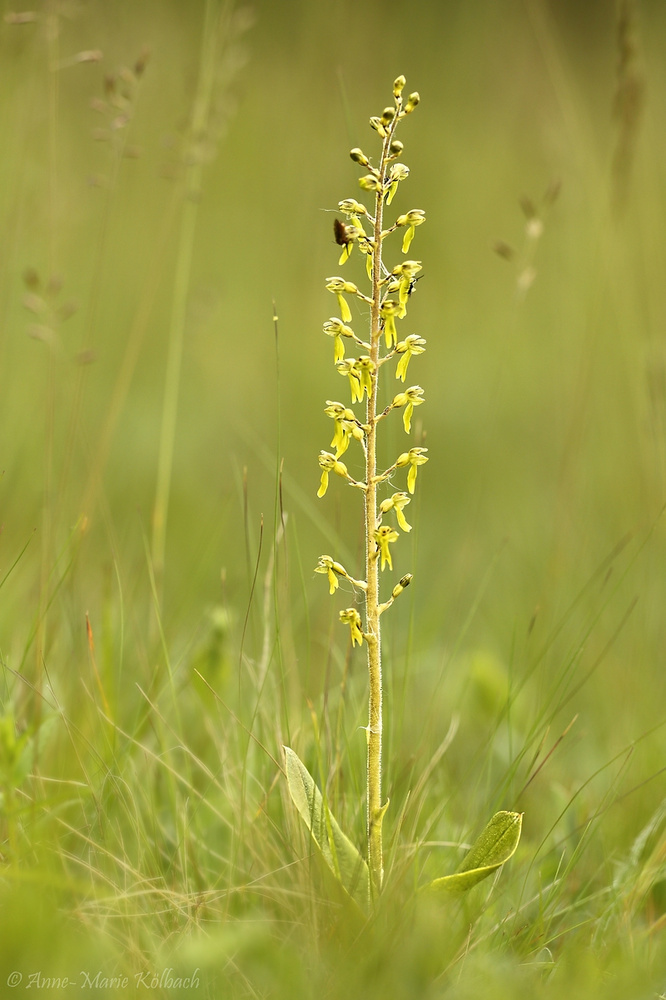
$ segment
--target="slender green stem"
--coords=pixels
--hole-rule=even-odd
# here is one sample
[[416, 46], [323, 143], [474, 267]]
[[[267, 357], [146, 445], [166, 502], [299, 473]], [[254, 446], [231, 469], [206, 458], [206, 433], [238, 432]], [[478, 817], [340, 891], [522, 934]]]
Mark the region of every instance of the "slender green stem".
[[366, 416], [367, 433], [366, 448], [365, 532], [366, 544], [366, 640], [369, 678], [369, 714], [367, 734], [367, 813], [368, 863], [370, 872], [371, 893], [376, 896], [382, 887], [383, 872], [382, 823], [385, 809], [382, 805], [382, 672], [379, 585], [379, 564], [375, 534], [377, 527], [377, 410], [379, 352], [382, 329], [381, 324], [382, 269], [382, 234], [385, 178], [390, 146], [398, 116], [396, 115], [384, 140], [378, 178], [380, 183], [376, 199], [372, 277], [371, 344], [370, 356], [374, 366], [375, 376], [372, 380], [372, 391], [368, 393]]
[[[165, 557], [166, 531], [170, 494], [186, 313], [203, 167], [200, 157], [194, 155], [185, 176], [184, 197], [173, 291], [172, 308], [168, 345], [156, 491], [153, 513], [151, 554], [158, 595], [160, 601]], [[218, 33], [219, 0], [207, 0], [203, 31], [199, 81], [193, 109], [190, 132], [193, 143], [200, 141], [207, 129], [216, 65]]]

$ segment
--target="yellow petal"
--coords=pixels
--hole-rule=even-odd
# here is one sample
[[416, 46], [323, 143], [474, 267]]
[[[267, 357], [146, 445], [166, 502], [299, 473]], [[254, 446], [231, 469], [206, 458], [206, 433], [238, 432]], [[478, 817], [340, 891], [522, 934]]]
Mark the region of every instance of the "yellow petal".
[[328, 488], [329, 472], [326, 468], [322, 472], [319, 490], [318, 489], [317, 496], [320, 498], [324, 496]]

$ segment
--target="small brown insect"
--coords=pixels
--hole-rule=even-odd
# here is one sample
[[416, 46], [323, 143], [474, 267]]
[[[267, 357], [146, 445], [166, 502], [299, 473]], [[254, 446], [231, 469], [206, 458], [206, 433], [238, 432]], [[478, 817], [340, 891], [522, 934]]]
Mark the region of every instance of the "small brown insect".
[[340, 246], [347, 246], [352, 240], [348, 232], [347, 226], [340, 220], [336, 218], [333, 223], [335, 242]]

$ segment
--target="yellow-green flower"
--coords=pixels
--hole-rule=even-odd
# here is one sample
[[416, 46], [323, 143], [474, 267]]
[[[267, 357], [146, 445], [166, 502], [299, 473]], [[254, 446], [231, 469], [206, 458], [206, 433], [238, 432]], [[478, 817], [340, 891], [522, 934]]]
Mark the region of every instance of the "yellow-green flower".
[[355, 368], [359, 375], [361, 388], [361, 400], [364, 390], [369, 397], [372, 392], [372, 377], [376, 369], [376, 365], [369, 356], [362, 356], [356, 361]]
[[343, 421], [346, 413], [350, 413], [353, 419], [354, 413], [339, 402], [335, 401], [327, 400], [327, 405], [324, 411], [327, 416], [331, 417], [334, 421], [334, 436], [330, 445], [336, 449], [336, 458], [343, 452], [339, 449], [345, 450], [344, 445], [344, 433], [342, 429]]
[[374, 242], [368, 239], [360, 242], [359, 245], [359, 250], [366, 256], [366, 272], [369, 280], [372, 281], [373, 255]]
[[417, 475], [418, 466], [423, 465], [429, 460], [425, 453], [429, 449], [420, 447], [414, 447], [407, 452], [400, 455], [395, 464], [395, 468], [410, 466], [408, 474], [407, 483], [409, 493], [413, 495], [415, 491], [415, 486]]
[[391, 272], [398, 280], [398, 296], [400, 305], [399, 318], [403, 318], [406, 314], [407, 304], [415, 283], [415, 278], [418, 272], [422, 270], [422, 265], [420, 261], [409, 260], [395, 266]]
[[334, 228], [335, 242], [343, 248], [337, 264], [342, 265], [348, 260], [350, 256], [356, 241], [366, 241], [367, 237], [363, 228], [358, 219], [354, 217], [356, 224], [350, 225], [345, 225], [338, 219], [334, 219]]
[[426, 221], [425, 211], [416, 209], [418, 210], [412, 210], [404, 215], [400, 216], [396, 221], [397, 227], [407, 227], [403, 240], [402, 249], [402, 253], [407, 253], [414, 236], [415, 227]]
[[378, 553], [381, 558], [381, 571], [388, 565], [389, 569], [393, 569], [391, 555], [389, 545], [399, 539], [399, 533], [388, 525], [381, 525], [374, 533], [374, 538], [378, 547]]
[[364, 176], [359, 179], [359, 185], [363, 190], [370, 191], [376, 191], [380, 189], [380, 181], [377, 175], [371, 173]]
[[404, 407], [403, 422], [406, 434], [411, 431], [411, 420], [414, 407], [424, 402], [423, 395], [424, 390], [420, 386], [416, 385], [410, 387], [404, 392], [397, 394], [393, 400], [391, 406], [395, 408]]
[[401, 355], [396, 368], [396, 377], [404, 382], [411, 356], [424, 353], [426, 341], [417, 335], [410, 335], [403, 341], [398, 343], [395, 348], [396, 352]]
[[390, 205], [397, 190], [400, 181], [406, 179], [409, 175], [409, 169], [405, 164], [399, 163], [394, 163], [391, 167], [388, 179], [388, 191], [386, 201], [387, 205]]
[[391, 300], [387, 300], [381, 305], [380, 313], [384, 321], [384, 333], [386, 346], [389, 350], [392, 345], [397, 343], [397, 332], [395, 324], [395, 317], [400, 313], [400, 306], [398, 302]]
[[347, 467], [333, 455], [325, 451], [321, 451], [318, 459], [319, 465], [322, 470], [320, 485], [317, 495], [320, 498], [324, 496], [328, 488], [329, 474], [332, 472], [344, 478], [350, 478], [348, 472]]
[[391, 510], [395, 510], [397, 521], [400, 528], [405, 532], [411, 531], [411, 527], [406, 520], [402, 509], [411, 502], [410, 496], [403, 492], [395, 492], [393, 496], [382, 501], [380, 505], [380, 511], [384, 514]]
[[347, 450], [352, 437], [359, 441], [363, 440], [364, 432], [358, 424], [354, 412], [337, 401], [327, 400], [327, 405], [324, 412], [328, 416], [334, 419], [335, 425], [334, 437], [330, 445], [336, 449], [336, 459]]
[[327, 574], [329, 585], [329, 592], [332, 596], [339, 585], [339, 576], [347, 577], [347, 573], [343, 566], [335, 561], [328, 555], [320, 555], [317, 566], [314, 572]]
[[337, 276], [326, 279], [326, 289], [334, 293], [337, 297], [339, 310], [343, 322], [346, 323], [350, 321], [352, 317], [350, 308], [348, 303], [344, 296], [345, 294], [354, 295], [358, 295], [358, 288], [354, 283], [348, 282]]
[[354, 608], [349, 608], [339, 612], [339, 619], [341, 623], [350, 625], [352, 646], [357, 644], [360, 646], [363, 641], [363, 634], [361, 628], [361, 618], [359, 612]]
[[346, 375], [349, 379], [352, 403], [359, 402], [363, 400], [363, 389], [361, 383], [361, 374], [357, 367], [357, 363], [355, 359], [351, 358], [346, 358], [336, 362], [336, 369], [342, 375]]
[[345, 325], [342, 320], [336, 317], [332, 317], [323, 324], [324, 333], [334, 338], [334, 362], [344, 359], [344, 350], [343, 337], [352, 338], [355, 336], [353, 331], [350, 327]]
[[382, 123], [382, 120], [376, 116], [372, 116], [369, 121], [371, 127], [377, 131], [382, 138], [386, 138], [386, 132]]
[[368, 215], [366, 206], [353, 199], [344, 199], [338, 203], [339, 210], [348, 217], [353, 225], [365, 235], [364, 228], [358, 216]]

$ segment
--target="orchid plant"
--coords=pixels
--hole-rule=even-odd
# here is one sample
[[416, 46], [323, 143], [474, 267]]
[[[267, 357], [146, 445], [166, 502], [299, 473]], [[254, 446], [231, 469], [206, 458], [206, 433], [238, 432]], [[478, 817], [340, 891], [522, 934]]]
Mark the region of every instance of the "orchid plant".
[[[331, 596], [345, 579], [357, 595], [358, 605], [340, 610], [338, 619], [349, 628], [352, 647], [365, 647], [368, 675], [367, 773], [366, 802], [367, 861], [338, 826], [316, 784], [294, 751], [285, 747], [286, 770], [290, 794], [323, 857], [345, 889], [363, 909], [376, 904], [382, 890], [384, 871], [382, 828], [388, 805], [382, 794], [382, 732], [383, 728], [381, 619], [413, 579], [411, 572], [403, 575], [382, 600], [380, 581], [383, 572], [393, 570], [392, 548], [411, 527], [404, 513], [416, 490], [418, 471], [428, 460], [427, 449], [412, 442], [413, 409], [424, 403], [424, 390], [418, 383], [398, 390], [384, 409], [378, 404], [380, 381], [388, 376], [404, 386], [412, 358], [424, 354], [427, 341], [414, 332], [402, 337], [400, 331], [423, 266], [419, 259], [402, 259], [390, 267], [384, 260], [385, 243], [395, 234], [402, 234], [401, 255], [408, 255], [418, 227], [426, 222], [425, 211], [415, 207], [387, 222], [388, 209], [411, 171], [401, 160], [404, 146], [395, 133], [421, 102], [417, 91], [404, 98], [405, 76], [399, 76], [393, 84], [393, 103], [369, 121], [381, 144], [376, 166], [360, 147], [351, 150], [350, 157], [364, 172], [358, 181], [361, 189], [372, 201], [371, 207], [350, 197], [339, 202], [334, 227], [335, 242], [340, 248], [338, 267], [347, 263], [355, 248], [364, 258], [369, 289], [362, 291], [355, 283], [337, 275], [326, 279], [326, 289], [334, 295], [338, 312], [323, 323], [323, 333], [332, 338], [334, 369], [348, 381], [350, 402], [327, 399], [324, 413], [334, 422], [330, 450], [321, 450], [319, 497], [327, 495], [332, 474], [361, 494], [364, 522], [364, 576], [359, 579], [331, 555], [321, 554], [315, 571], [326, 576]], [[521, 815], [503, 811], [495, 815], [455, 873], [429, 884], [433, 890], [463, 891], [497, 868], [513, 853], [520, 837]], [[381, 424], [395, 411], [401, 411], [406, 447], [387, 468], [378, 468], [377, 442]], [[352, 446], [362, 451], [363, 478], [354, 478], [342, 458]], [[369, 331], [361, 336], [350, 304], [357, 303], [360, 321], [369, 313]], [[395, 489], [394, 482], [406, 472], [404, 489]]]

